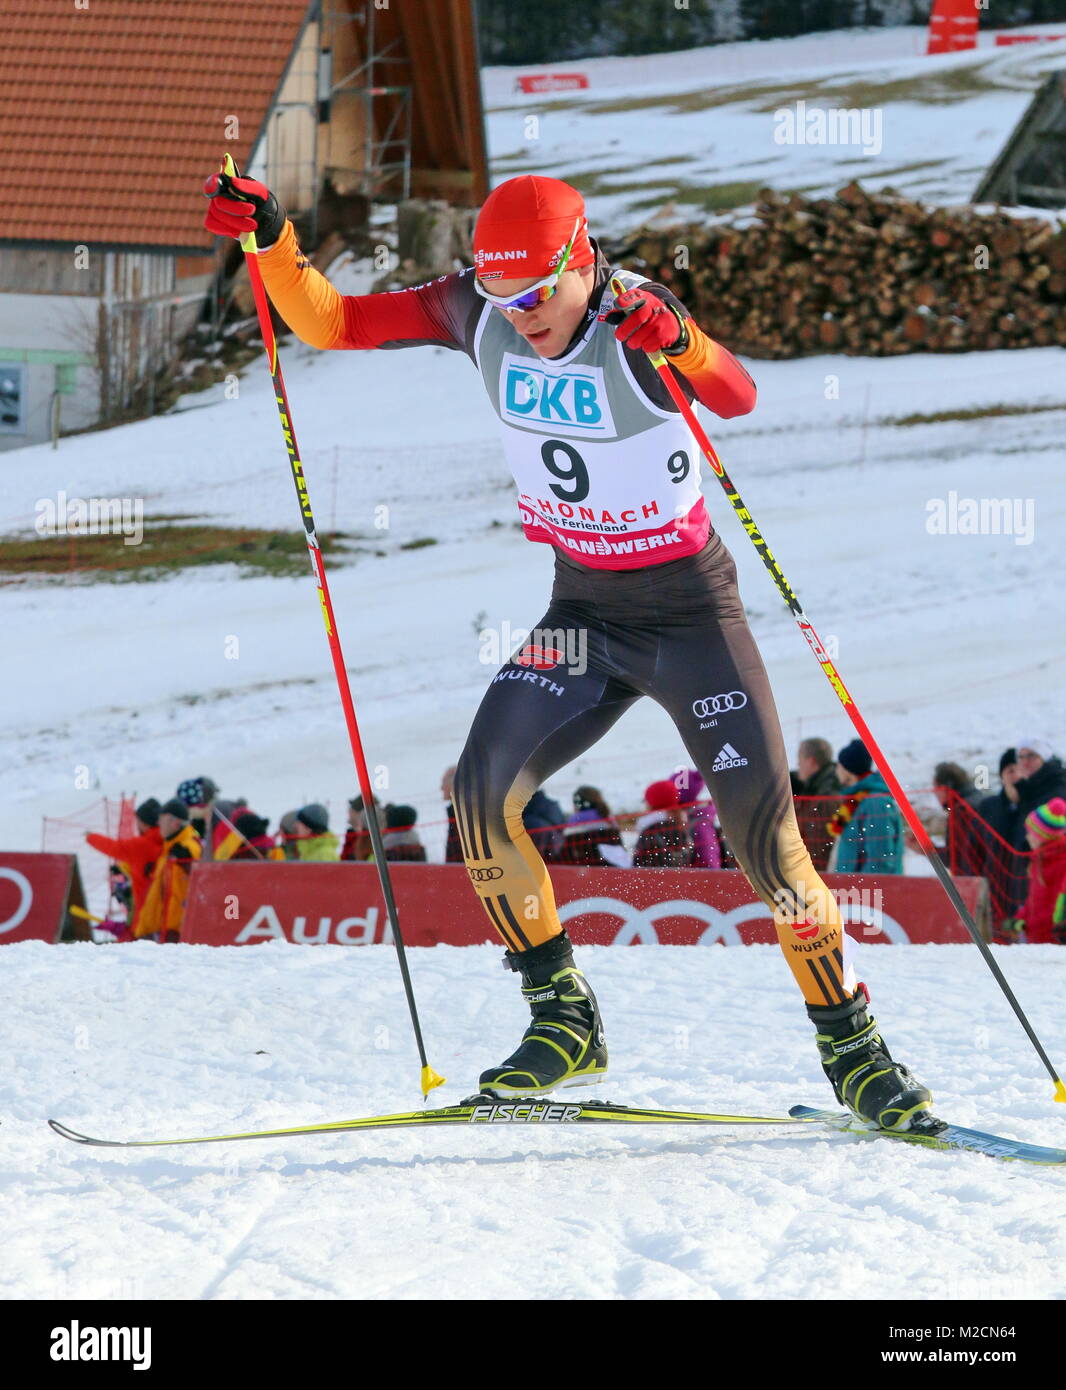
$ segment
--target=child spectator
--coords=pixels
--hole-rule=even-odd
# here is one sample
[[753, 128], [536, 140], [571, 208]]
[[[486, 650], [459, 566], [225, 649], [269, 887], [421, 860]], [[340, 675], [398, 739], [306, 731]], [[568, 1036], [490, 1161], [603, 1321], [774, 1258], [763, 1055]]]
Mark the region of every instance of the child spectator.
[[323, 804], [311, 802], [296, 813], [297, 857], [301, 862], [336, 862], [338, 858], [338, 839], [328, 828], [328, 812]]
[[630, 867], [630, 856], [623, 844], [618, 826], [614, 821], [602, 793], [593, 786], [580, 786], [573, 794], [574, 813], [564, 826], [562, 842], [558, 855], [558, 862], [575, 865]]
[[837, 759], [837, 774], [848, 797], [838, 808], [828, 825], [829, 832], [837, 840], [835, 871], [842, 873], [903, 873], [903, 825], [901, 816], [881, 775], [873, 769], [872, 758], [862, 741], [855, 739], [839, 751]]
[[673, 780], [678, 789], [680, 806], [686, 811], [688, 833], [692, 842], [691, 867], [718, 869], [722, 868], [722, 850], [717, 825], [717, 815], [713, 800], [709, 800], [706, 805], [696, 805], [698, 799], [705, 789], [704, 779], [697, 769], [687, 769], [676, 773]]
[[426, 852], [414, 827], [417, 820], [417, 811], [413, 806], [388, 804], [385, 808], [385, 826], [384, 843], [386, 860], [399, 861], [426, 862]]
[[155, 864], [144, 905], [134, 932], [135, 939], [152, 938], [161, 942], [179, 941], [192, 863], [201, 858], [201, 842], [190, 822], [188, 805], [177, 797], [166, 803], [159, 811], [158, 826], [162, 839], [162, 847]]
[[633, 858], [633, 868], [674, 868], [686, 866], [690, 863], [691, 846], [684, 812], [680, 809], [678, 788], [673, 780], [665, 780], [648, 785], [644, 795], [648, 811], [639, 817], [636, 824], [639, 834]]
[[86, 840], [90, 846], [118, 861], [129, 880], [132, 892], [132, 912], [130, 918], [130, 929], [134, 932], [148, 893], [154, 866], [163, 848], [163, 837], [159, 829], [160, 803], [154, 798], [149, 798], [136, 808], [135, 815], [137, 835], [119, 839], [111, 838], [95, 833], [87, 833]]
[[1030, 864], [1028, 895], [1019, 917], [1003, 925], [1016, 937], [1023, 932], [1029, 944], [1066, 944], [1066, 799], [1056, 798], [1030, 813], [1025, 822], [1027, 840], [1033, 854]]

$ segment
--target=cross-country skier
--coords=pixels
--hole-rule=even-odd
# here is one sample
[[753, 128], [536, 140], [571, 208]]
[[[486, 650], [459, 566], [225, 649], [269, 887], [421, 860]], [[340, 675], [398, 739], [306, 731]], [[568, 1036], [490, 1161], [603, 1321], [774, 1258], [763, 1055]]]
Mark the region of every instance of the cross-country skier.
[[807, 1005], [824, 1069], [840, 1102], [884, 1128], [906, 1129], [932, 1103], [929, 1091], [889, 1055], [854, 971], [836, 902], [815, 871], [798, 831], [782, 734], [769, 682], [737, 592], [735, 564], [704, 509], [695, 442], [646, 354], [665, 352], [684, 392], [725, 419], [754, 408], [755, 385], [738, 360], [701, 330], [669, 290], [609, 264], [588, 231], [581, 194], [562, 181], [532, 175], [510, 179], [491, 192], [476, 221], [473, 268], [397, 293], [345, 297], [309, 265], [275, 196], [257, 180], [214, 174], [207, 181], [209, 231], [235, 237], [255, 231], [264, 285], [283, 319], [304, 342], [323, 349], [403, 348], [434, 343], [465, 352], [476, 366], [500, 425], [526, 537], [555, 548], [555, 581], [550, 605], [532, 640], [493, 677], [454, 775], [454, 805], [468, 871], [484, 909], [507, 947], [506, 962], [519, 976], [533, 1019], [515, 1052], [479, 1077], [482, 1092], [528, 1095], [604, 1077], [608, 1057], [599, 1009], [558, 917], [549, 875], [522, 824], [522, 808], [543, 782], [594, 744], [643, 695], [665, 707], [714, 798], [726, 839], [754, 890], [773, 910], [779, 941]]

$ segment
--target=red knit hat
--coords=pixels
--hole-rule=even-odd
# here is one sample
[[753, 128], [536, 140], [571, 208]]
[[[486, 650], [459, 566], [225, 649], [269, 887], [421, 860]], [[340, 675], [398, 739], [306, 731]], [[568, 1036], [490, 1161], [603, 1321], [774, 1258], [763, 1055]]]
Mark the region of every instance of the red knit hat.
[[567, 268], [591, 265], [595, 258], [588, 236], [583, 197], [576, 189], [557, 179], [527, 174], [506, 181], [493, 190], [480, 210], [473, 237], [475, 269], [480, 280], [540, 278], [551, 273], [571, 238], [577, 221], [578, 230]]
[[674, 781], [669, 779], [650, 784], [646, 789], [644, 795], [648, 806], [653, 810], [663, 810], [677, 807], [680, 803], [680, 796], [678, 788]]

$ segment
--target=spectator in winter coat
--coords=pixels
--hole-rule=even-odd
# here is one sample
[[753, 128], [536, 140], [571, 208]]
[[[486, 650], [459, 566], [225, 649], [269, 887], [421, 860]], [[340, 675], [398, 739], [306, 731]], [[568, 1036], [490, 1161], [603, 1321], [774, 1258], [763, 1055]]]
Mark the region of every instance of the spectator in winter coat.
[[426, 851], [415, 828], [418, 810], [408, 805], [396, 805], [389, 803], [385, 808], [384, 848], [386, 861], [426, 862]]
[[797, 753], [798, 776], [793, 785], [797, 821], [801, 835], [816, 869], [823, 870], [827, 867], [830, 854], [836, 842], [827, 829], [828, 821], [840, 803], [839, 792], [841, 788], [831, 747], [826, 739], [810, 738], [801, 741]]
[[563, 830], [562, 844], [558, 854], [558, 862], [575, 865], [630, 867], [630, 856], [623, 844], [617, 824], [613, 820], [603, 794], [596, 787], [580, 786], [573, 794], [574, 813], [567, 822]]
[[718, 869], [722, 868], [722, 850], [717, 825], [717, 815], [713, 800], [709, 800], [703, 805], [696, 804], [706, 788], [704, 779], [697, 769], [685, 769], [675, 773], [673, 780], [678, 789], [680, 806], [685, 811], [687, 827], [691, 844], [690, 866], [699, 868]]
[[162, 847], [154, 867], [147, 895], [134, 934], [137, 939], [151, 938], [163, 942], [175, 942], [179, 940], [188, 891], [189, 877], [193, 863], [201, 857], [201, 841], [190, 821], [188, 807], [181, 799], [175, 798], [164, 804], [159, 813], [158, 827], [162, 837]]
[[233, 835], [238, 841], [238, 845], [229, 852], [228, 857], [235, 861], [250, 860], [264, 862], [277, 860], [284, 857], [282, 851], [276, 847], [274, 838], [268, 832], [268, 820], [247, 809], [236, 812]]
[[336, 862], [338, 858], [338, 841], [336, 835], [329, 831], [328, 812], [323, 804], [311, 802], [296, 813], [297, 857], [301, 862]]
[[829, 823], [829, 832], [837, 840], [835, 871], [843, 873], [878, 873], [901, 874], [903, 866], [903, 821], [881, 775], [873, 769], [871, 756], [860, 739], [855, 739], [839, 751], [837, 758], [837, 774], [846, 793], [846, 800], [841, 804]]
[[1046, 740], [1034, 735], [1020, 738], [1015, 743], [1021, 776], [1017, 783], [1018, 799], [1017, 848], [1025, 849], [1027, 845], [1025, 823], [1028, 816], [1039, 807], [1058, 797], [1066, 797], [1066, 770]]
[[[348, 825], [340, 856], [342, 861], [351, 862], [371, 862], [373, 858], [373, 843], [367, 824], [364, 802], [361, 794], [349, 800]], [[375, 798], [372, 804], [380, 826], [381, 820], [381, 810]]]
[[691, 845], [685, 815], [681, 809], [678, 789], [673, 780], [664, 780], [647, 786], [644, 796], [648, 811], [637, 820], [638, 838], [633, 857], [633, 868], [673, 868], [689, 866], [691, 856]]
[[562, 828], [566, 818], [560, 805], [546, 794], [542, 789], [537, 789], [522, 811], [523, 824], [539, 853], [546, 862], [556, 862], [563, 843]]
[[832, 795], [842, 789], [837, 772], [830, 743], [822, 738], [809, 738], [801, 741], [798, 748], [797, 765], [801, 785], [797, 795], [808, 796]]
[[445, 862], [463, 862], [463, 853], [453, 803], [453, 789], [456, 766], [452, 765], [446, 769], [442, 776], [440, 792], [444, 799], [448, 826], [445, 853]]
[[1020, 852], [1016, 849], [1019, 794], [1017, 788], [1020, 772], [1015, 748], [1004, 750], [999, 762], [1000, 791], [984, 798], [976, 808], [983, 825], [984, 862], [983, 872], [988, 881], [994, 922], [999, 923], [1017, 913], [1025, 896], [1027, 866]]
[[978, 808], [983, 798], [964, 769], [956, 763], [942, 762], [936, 765], [933, 776], [933, 791], [939, 805], [946, 811], [946, 862], [953, 873], [975, 876], [983, 874], [984, 852], [983, 840], [978, 822]]
[[1029, 870], [1029, 884], [1027, 897], [1019, 917], [1005, 926], [1012, 927], [1015, 935], [1024, 931], [1026, 941], [1031, 944], [1066, 943], [1066, 799], [1056, 798], [1036, 809], [1027, 817], [1025, 827], [1028, 844], [1033, 852]]
[[154, 798], [149, 798], [135, 809], [136, 836], [115, 839], [92, 833], [86, 834], [86, 841], [92, 847], [116, 860], [128, 877], [132, 893], [132, 913], [130, 919], [130, 930], [134, 932], [150, 887], [153, 868], [163, 848], [163, 837], [159, 829], [160, 803]]
[[220, 788], [210, 777], [202, 776], [184, 780], [178, 786], [176, 795], [189, 809], [191, 825], [200, 838], [202, 846], [202, 857], [205, 861], [213, 859], [213, 834], [218, 821], [214, 814], [215, 802]]
[[293, 809], [283, 814], [279, 821], [278, 841], [283, 859], [290, 861], [298, 859], [297, 847], [299, 836], [298, 832], [297, 811]]

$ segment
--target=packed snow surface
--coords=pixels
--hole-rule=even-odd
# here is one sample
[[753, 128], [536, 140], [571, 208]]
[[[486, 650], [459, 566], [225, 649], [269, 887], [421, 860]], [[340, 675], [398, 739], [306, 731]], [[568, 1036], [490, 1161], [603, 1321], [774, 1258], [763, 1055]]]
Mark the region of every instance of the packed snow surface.
[[[817, 1130], [458, 1128], [333, 1135], [127, 1152], [73, 1147], [46, 1128], [49, 1115], [99, 1138], [167, 1137], [311, 1123], [419, 1108], [418, 1063], [392, 948], [70, 946], [30, 943], [4, 948], [3, 1054], [17, 1060], [0, 1082], [5, 1157], [4, 1200], [0, 1207], [0, 1291], [5, 1298], [336, 1299], [589, 1298], [965, 1299], [1062, 1298], [1066, 1258], [1066, 1171]], [[583, 949], [579, 955], [600, 996], [611, 1050], [612, 1079], [594, 1089], [558, 1093], [648, 1105], [781, 1116], [792, 1103], [832, 1105], [800, 999], [776, 945], [733, 949], [645, 946]], [[973, 947], [869, 946], [859, 956], [890, 1046], [933, 1086], [941, 1113], [954, 1122], [1048, 1145], [1066, 1145], [1066, 1123], [1042, 1068]], [[413, 952], [412, 970], [431, 1063], [449, 1078], [433, 1103], [453, 1103], [476, 1089], [478, 1072], [510, 1051], [525, 1023], [515, 978], [501, 971], [496, 948], [435, 948]], [[1039, 1033], [1060, 1062], [1066, 1050], [1061, 1007], [1066, 951], [1037, 946], [998, 952]]]

